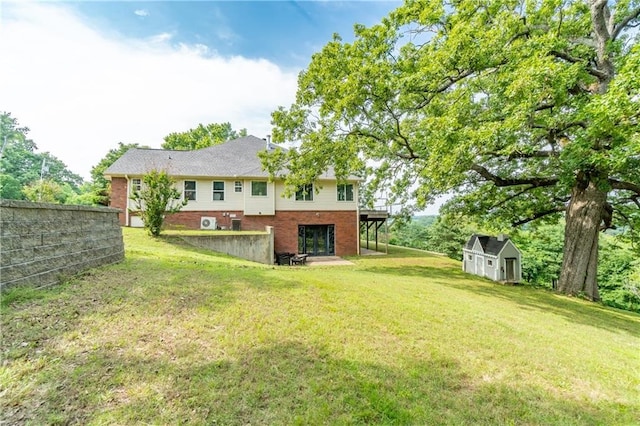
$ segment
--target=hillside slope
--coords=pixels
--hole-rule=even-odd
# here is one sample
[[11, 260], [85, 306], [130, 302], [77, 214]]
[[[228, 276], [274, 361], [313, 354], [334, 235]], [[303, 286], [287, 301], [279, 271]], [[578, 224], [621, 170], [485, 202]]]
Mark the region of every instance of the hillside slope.
[[170, 239], [152, 240], [137, 229], [125, 229], [126, 262], [102, 269], [58, 287], [37, 292], [17, 289], [2, 296], [2, 365], [0, 369], [0, 411], [6, 423], [159, 424], [530, 424], [640, 424], [640, 316], [526, 287], [504, 286], [463, 274], [457, 261], [413, 250], [394, 250], [390, 255], [353, 258], [355, 266], [321, 267], [269, 267], [186, 247]]

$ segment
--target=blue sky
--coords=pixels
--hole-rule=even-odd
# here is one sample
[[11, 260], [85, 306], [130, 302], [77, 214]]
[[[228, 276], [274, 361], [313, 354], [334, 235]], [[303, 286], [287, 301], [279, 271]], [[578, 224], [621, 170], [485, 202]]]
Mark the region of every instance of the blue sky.
[[264, 58], [285, 67], [300, 67], [308, 64], [311, 55], [329, 41], [334, 33], [339, 33], [347, 40], [351, 39], [354, 23], [373, 25], [400, 3], [388, 1], [353, 1], [349, 2], [329, 1], [211, 1], [173, 2], [95, 2], [74, 3], [75, 7], [94, 24], [108, 30], [115, 30], [127, 37], [141, 38], [164, 34], [171, 37], [174, 43], [203, 44], [216, 53], [223, 56], [239, 55], [249, 58]]
[[250, 134], [263, 137], [271, 133], [270, 113], [280, 105], [289, 106], [295, 97], [297, 75], [309, 62], [313, 53], [320, 50], [337, 32], [346, 40], [353, 40], [353, 24], [359, 23], [371, 26], [401, 3], [385, 1], [339, 2], [335, 1], [145, 2], [0, 2], [0, 56], [3, 62], [0, 84], [0, 110], [9, 112], [32, 131], [28, 134], [42, 152], [47, 151], [65, 162], [70, 169], [88, 179], [91, 167], [120, 142], [159, 147], [167, 134], [196, 127], [199, 123], [230, 122], [235, 129], [246, 128]]

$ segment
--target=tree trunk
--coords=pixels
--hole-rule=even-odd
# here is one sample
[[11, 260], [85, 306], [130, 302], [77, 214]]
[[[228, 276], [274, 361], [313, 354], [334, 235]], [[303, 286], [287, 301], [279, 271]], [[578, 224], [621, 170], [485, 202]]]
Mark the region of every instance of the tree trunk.
[[598, 188], [590, 179], [578, 179], [578, 184], [572, 189], [572, 196], [567, 208], [563, 260], [562, 268], [558, 283], [558, 291], [570, 295], [582, 295], [594, 301], [600, 300], [597, 283], [598, 241], [601, 222], [605, 211], [606, 193]]

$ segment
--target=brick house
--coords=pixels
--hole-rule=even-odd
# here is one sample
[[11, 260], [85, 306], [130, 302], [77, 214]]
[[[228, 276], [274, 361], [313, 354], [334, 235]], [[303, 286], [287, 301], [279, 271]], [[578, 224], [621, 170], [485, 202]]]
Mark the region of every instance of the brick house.
[[122, 226], [138, 227], [143, 225], [129, 197], [133, 190], [140, 188], [143, 175], [154, 169], [167, 171], [172, 177], [188, 203], [181, 211], [166, 218], [165, 226], [192, 229], [264, 230], [266, 226], [274, 226], [275, 251], [286, 252], [307, 253], [311, 255], [353, 255], [359, 253], [358, 179], [354, 177], [339, 185], [333, 173], [324, 173], [317, 181], [302, 188], [293, 197], [283, 197], [284, 185], [281, 180], [270, 181], [268, 175], [262, 168], [258, 153], [267, 149], [280, 149], [255, 136], [248, 136], [203, 149], [191, 151], [182, 151], [151, 149], [131, 149], [109, 167], [104, 174], [111, 182], [111, 206], [122, 209], [119, 219]]

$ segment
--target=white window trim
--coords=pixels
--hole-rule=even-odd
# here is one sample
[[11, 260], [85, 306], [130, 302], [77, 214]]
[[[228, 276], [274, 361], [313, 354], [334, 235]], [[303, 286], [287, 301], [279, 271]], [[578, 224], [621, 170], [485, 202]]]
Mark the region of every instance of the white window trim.
[[[265, 198], [268, 197], [268, 182], [266, 181], [262, 181], [259, 180], [255, 181], [251, 181], [251, 197]], [[253, 193], [253, 184], [255, 183], [264, 183], [265, 185], [265, 194], [263, 195], [257, 195]]]
[[[345, 184], [338, 184], [337, 186], [337, 190], [336, 195], [337, 201], [342, 203], [345, 202], [353, 202], [355, 197], [354, 196], [355, 189], [353, 184], [352, 183], [349, 183]], [[348, 184], [352, 187], [351, 194], [352, 198], [351, 200], [347, 199], [347, 190], [346, 188]], [[342, 200], [340, 198], [340, 189], [342, 186], [344, 193], [344, 198], [346, 199]]]
[[[142, 188], [142, 179], [140, 178], [132, 178], [130, 182], [130, 191], [132, 194], [136, 192], [140, 192]], [[134, 181], [138, 181], [140, 183], [134, 183]]]
[[237, 193], [242, 193], [244, 185], [243, 186], [243, 181], [239, 180], [241, 181], [236, 180], [235, 182], [234, 180], [234, 192]]
[[[307, 185], [302, 185], [300, 189], [295, 192], [294, 197], [294, 201], [299, 202], [313, 202], [314, 200], [314, 185], [312, 184], [305, 184]], [[302, 193], [301, 194], [303, 198], [302, 199], [298, 199], [298, 193]], [[305, 193], [307, 194], [304, 193], [306, 189], [310, 189]]]
[[[226, 186], [225, 181], [219, 180], [215, 181], [212, 181], [212, 201], [215, 202], [224, 202], [226, 199]], [[215, 187], [215, 183], [218, 182], [222, 182], [223, 186], [223, 190], [216, 190]], [[217, 193], [221, 193], [220, 192], [222, 193], [222, 197], [224, 197], [220, 200], [216, 200], [214, 195]]]
[[[183, 199], [185, 199], [189, 201], [189, 202], [193, 201], [197, 201], [197, 181], [193, 180], [184, 180], [183, 183]], [[194, 198], [193, 199], [187, 198], [186, 193], [187, 195], [186, 182], [194, 182], [194, 189], [192, 190], [188, 190], [189, 192], [193, 192], [194, 196]]]

